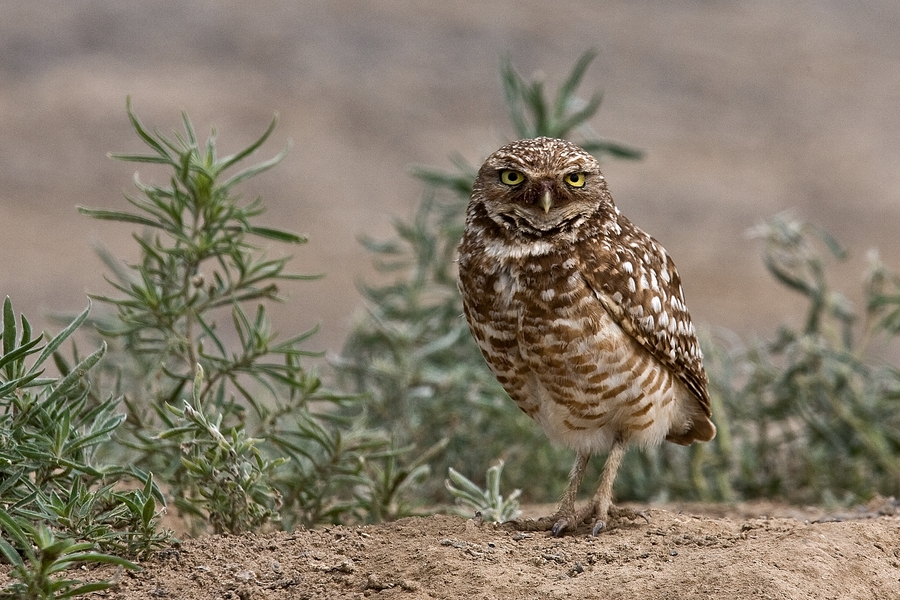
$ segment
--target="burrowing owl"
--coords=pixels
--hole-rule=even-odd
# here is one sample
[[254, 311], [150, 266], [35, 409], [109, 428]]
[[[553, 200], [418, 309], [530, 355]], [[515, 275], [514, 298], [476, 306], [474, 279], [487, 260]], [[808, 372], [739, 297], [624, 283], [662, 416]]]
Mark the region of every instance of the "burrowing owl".
[[[493, 153], [480, 168], [467, 212], [466, 228], [459, 250], [459, 279], [465, 314], [474, 337], [492, 371], [517, 405], [538, 422], [550, 438], [577, 451], [568, 486], [554, 515], [518, 524], [522, 529], [551, 530], [555, 536], [590, 521], [595, 535], [610, 518], [636, 515], [612, 506], [612, 484], [628, 443], [651, 447], [666, 440], [683, 445], [712, 439], [715, 434], [700, 347], [685, 304], [679, 274], [664, 247], [630, 222], [616, 207], [594, 157], [567, 141], [542, 137], [512, 142]], [[610, 450], [597, 491], [589, 505], [575, 511], [575, 498], [591, 455]]]

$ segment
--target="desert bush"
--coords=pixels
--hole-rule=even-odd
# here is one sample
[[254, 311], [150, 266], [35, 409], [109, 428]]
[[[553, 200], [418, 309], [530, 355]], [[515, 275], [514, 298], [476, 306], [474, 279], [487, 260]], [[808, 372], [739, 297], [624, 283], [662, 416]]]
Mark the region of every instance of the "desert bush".
[[0, 510], [0, 523], [6, 535], [23, 549], [22, 554], [6, 539], [0, 538], [0, 553], [12, 566], [12, 581], [0, 591], [0, 598], [12, 600], [52, 600], [58, 598], [70, 598], [109, 588], [113, 584], [109, 581], [85, 583], [75, 579], [67, 579], [57, 575], [66, 571], [73, 566], [94, 563], [109, 563], [136, 570], [136, 565], [122, 558], [91, 551], [94, 545], [89, 542], [76, 543], [69, 539], [58, 539], [45, 523], [33, 524], [27, 520], [14, 518]]
[[131, 211], [79, 209], [91, 217], [141, 226], [145, 231], [134, 236], [140, 252], [137, 262], [125, 266], [105, 253], [116, 295], [94, 295], [115, 311], [94, 323], [113, 348], [103, 372], [123, 396], [128, 416], [120, 442], [131, 449], [131, 460], [143, 469], [152, 470], [169, 489], [175, 505], [199, 531], [238, 532], [276, 526], [312, 525], [356, 516], [364, 519], [375, 496], [367, 468], [391, 456], [385, 435], [352, 427], [359, 399], [325, 390], [318, 375], [303, 365], [300, 359], [316, 355], [304, 346], [313, 330], [282, 339], [272, 328], [266, 309], [286, 282], [310, 278], [286, 272], [290, 256], [269, 257], [259, 244], [263, 242], [299, 245], [306, 241], [299, 235], [257, 224], [264, 210], [260, 200], [243, 202], [234, 188], [280, 163], [288, 148], [269, 160], [231, 172], [267, 140], [276, 124], [274, 120], [258, 140], [232, 156], [218, 157], [215, 131], [204, 144], [198, 140], [189, 117], [183, 115], [183, 132], [170, 137], [146, 130], [128, 105], [127, 112], [134, 130], [150, 151], [146, 154], [112, 155], [119, 160], [166, 167], [172, 174], [165, 184], [147, 184], [135, 178], [139, 196], [127, 196]]
[[[35, 335], [27, 318], [21, 314], [18, 327], [10, 298], [5, 298], [0, 325], [0, 532], [0, 552], [12, 568], [12, 582], [0, 592], [0, 597], [25, 598], [71, 597], [107, 587], [107, 581], [87, 584], [57, 576], [74, 563], [111, 562], [134, 568], [124, 557], [139, 558], [173, 541], [168, 531], [157, 531], [164, 499], [149, 473], [133, 468], [104, 462], [98, 458], [98, 450], [121, 425], [125, 416], [116, 412], [121, 398], [109, 397], [96, 404], [89, 401], [89, 374], [107, 350], [104, 345], [72, 366], [59, 353], [60, 347], [87, 318], [88, 308], [57, 335], [46, 341], [43, 334]], [[45, 375], [50, 359], [55, 359], [59, 377]], [[137, 489], [128, 489], [116, 484], [129, 479], [142, 482]]]
[[847, 254], [828, 233], [787, 215], [780, 215], [755, 229], [754, 233], [764, 240], [764, 264], [776, 280], [802, 297], [808, 306], [802, 323], [780, 326], [772, 338], [745, 344], [735, 341], [712, 348], [712, 385], [723, 401], [723, 418], [728, 420], [732, 447], [722, 450], [730, 474], [733, 491], [729, 494], [744, 497], [779, 497], [802, 503], [849, 503], [865, 500], [876, 494], [900, 496], [900, 370], [871, 347], [889, 348], [900, 332], [900, 276], [884, 267], [875, 251], [869, 255], [862, 287], [862, 309], [855, 309], [845, 292], [833, 290], [826, 274], [830, 260], [844, 260]]

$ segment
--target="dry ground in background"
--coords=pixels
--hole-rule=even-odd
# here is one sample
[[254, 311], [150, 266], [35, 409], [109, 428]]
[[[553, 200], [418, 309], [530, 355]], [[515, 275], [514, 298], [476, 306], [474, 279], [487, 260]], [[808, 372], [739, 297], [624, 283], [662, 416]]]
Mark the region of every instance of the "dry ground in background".
[[[686, 600], [711, 598], [778, 599], [891, 600], [900, 597], [900, 518], [872, 511], [849, 515], [827, 515], [817, 509], [792, 509], [769, 504], [650, 509], [648, 525], [642, 521], [590, 537], [587, 531], [557, 539], [545, 534], [523, 534], [459, 517], [443, 516], [404, 519], [393, 523], [361, 527], [327, 527], [311, 531], [238, 536], [213, 536], [190, 540], [143, 563], [143, 572], [119, 574], [108, 568], [76, 572], [83, 580], [114, 577], [120, 581], [115, 589], [92, 596], [118, 600], [177, 599], [181, 600], [378, 599], [498, 599], [633, 598]], [[883, 513], [892, 513], [893, 503], [886, 503]]]

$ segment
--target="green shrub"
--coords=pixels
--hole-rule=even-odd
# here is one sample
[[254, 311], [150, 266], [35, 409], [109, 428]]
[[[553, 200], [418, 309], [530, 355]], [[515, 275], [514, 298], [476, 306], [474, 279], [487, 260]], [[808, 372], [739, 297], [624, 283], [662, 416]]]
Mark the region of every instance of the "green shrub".
[[900, 276], [887, 270], [874, 253], [870, 255], [862, 292], [862, 310], [858, 313], [844, 293], [832, 290], [826, 276], [829, 256], [843, 261], [845, 253], [827, 233], [782, 214], [755, 230], [765, 242], [764, 263], [775, 279], [804, 298], [808, 305], [804, 322], [794, 326], [782, 325], [771, 339], [746, 345], [733, 342], [728, 348], [722, 344], [712, 350], [713, 362], [710, 372], [714, 391], [722, 397], [723, 411], [719, 421], [728, 424], [731, 447], [720, 449], [728, 460], [714, 468], [728, 467], [734, 495], [742, 497], [781, 497], [797, 503], [846, 503], [866, 500], [876, 494], [900, 496], [900, 370], [869, 350], [874, 342], [888, 348], [900, 332]]
[[275, 125], [274, 120], [258, 140], [234, 155], [218, 158], [215, 133], [204, 143], [199, 142], [188, 116], [183, 116], [184, 131], [171, 138], [146, 130], [128, 105], [128, 115], [138, 136], [150, 148], [149, 154], [113, 155], [120, 160], [168, 167], [172, 177], [164, 184], [147, 184], [135, 179], [140, 196], [126, 196], [132, 211], [79, 209], [96, 218], [140, 225], [146, 232], [135, 238], [141, 254], [135, 264], [124, 266], [105, 254], [117, 295], [94, 296], [116, 312], [96, 322], [97, 329], [114, 347], [104, 372], [124, 395], [128, 417], [122, 442], [132, 449], [134, 463], [154, 472], [168, 486], [178, 508], [198, 531], [208, 527], [217, 532], [254, 531], [270, 523], [290, 528], [364, 515], [373, 495], [367, 477], [368, 455], [377, 451], [381, 460], [389, 454], [385, 437], [352, 426], [358, 399], [325, 390], [319, 377], [302, 365], [301, 358], [313, 355], [304, 345], [313, 330], [283, 339], [272, 329], [265, 305], [279, 299], [279, 289], [284, 282], [310, 278], [286, 272], [290, 256], [271, 258], [258, 245], [261, 241], [299, 245], [306, 241], [299, 235], [257, 224], [264, 210], [260, 200], [243, 203], [234, 188], [279, 163], [288, 149], [271, 159], [225, 175], [265, 143]]
[[28, 520], [14, 518], [0, 509], [0, 528], [23, 549], [24, 558], [15, 547], [5, 539], [0, 538], [0, 553], [13, 567], [11, 573], [13, 581], [0, 591], [0, 598], [12, 600], [52, 600], [56, 598], [69, 598], [106, 589], [112, 585], [109, 581], [104, 581], [85, 584], [77, 580], [53, 577], [78, 564], [97, 563], [109, 563], [136, 570], [138, 566], [121, 558], [91, 551], [94, 545], [89, 542], [76, 543], [69, 539], [58, 539], [43, 522], [33, 526]]
[[[107, 464], [98, 459], [98, 451], [121, 425], [125, 415], [115, 413], [121, 399], [110, 397], [99, 403], [90, 402], [89, 374], [107, 350], [104, 345], [72, 367], [58, 353], [60, 347], [87, 318], [87, 308], [68, 327], [45, 343], [43, 335], [34, 336], [29, 322], [23, 314], [17, 327], [12, 302], [6, 297], [0, 322], [0, 481], [0, 551], [13, 568], [13, 582], [0, 592], [0, 597], [31, 598], [70, 597], [106, 587], [104, 582], [82, 585], [77, 581], [53, 577], [75, 562], [113, 562], [133, 568], [133, 564], [106, 553], [139, 558], [173, 541], [168, 531], [157, 532], [163, 499], [150, 474], [138, 469]], [[60, 377], [45, 376], [50, 358], [55, 358]], [[143, 482], [140, 488], [129, 490], [116, 484], [127, 479]]]
[[727, 330], [702, 328], [702, 339], [718, 436], [710, 443], [692, 446], [687, 452], [667, 444], [652, 452], [630, 453], [620, 473], [620, 497], [635, 498], [723, 500], [776, 497], [793, 503], [846, 504], [867, 500], [877, 494], [900, 496], [900, 369], [868, 351], [874, 340], [887, 347], [900, 330], [900, 277], [888, 271], [873, 254], [864, 280], [862, 320], [845, 294], [831, 289], [826, 275], [830, 257], [842, 261], [846, 254], [829, 234], [783, 214], [754, 229], [765, 242], [763, 262], [775, 280], [802, 296], [809, 306], [803, 323], [780, 326], [772, 338], [746, 342]]

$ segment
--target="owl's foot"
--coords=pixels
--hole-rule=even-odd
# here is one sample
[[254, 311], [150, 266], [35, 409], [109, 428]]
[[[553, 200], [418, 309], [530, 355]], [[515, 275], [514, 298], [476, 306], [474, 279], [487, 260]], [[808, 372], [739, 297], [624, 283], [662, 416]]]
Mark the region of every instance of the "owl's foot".
[[618, 518], [622, 511], [627, 511], [631, 509], [620, 509], [605, 502], [594, 501], [569, 514], [557, 514], [549, 519], [556, 519], [550, 530], [554, 537], [561, 537], [564, 533], [573, 531], [583, 524], [592, 524], [592, 535], [596, 536], [599, 532], [607, 527], [607, 523]]
[[591, 533], [594, 537], [604, 530], [614, 529], [617, 523], [627, 520], [634, 521], [642, 517], [649, 525], [649, 517], [645, 511], [639, 511], [629, 508], [610, 505], [607, 509], [602, 511], [599, 505], [591, 503], [576, 511], [560, 511], [552, 515], [533, 520], [513, 521], [504, 524], [516, 530], [529, 532], [548, 531], [555, 537], [559, 537], [578, 528], [584, 524], [591, 524]]
[[[626, 520], [635, 521], [639, 518], [643, 519], [649, 524], [650, 522], [648, 514], [644, 511], [638, 511], [631, 508], [623, 507], [618, 507], [614, 505], [610, 505], [606, 511], [606, 516], [601, 516], [598, 509], [594, 515], [589, 515], [586, 520], [593, 520], [592, 530], [591, 531], [593, 536], [597, 536], [600, 531], [605, 530], [609, 530], [615, 528], [614, 523], [620, 523]], [[597, 507], [589, 505], [589, 508], [597, 509]]]
[[531, 519], [520, 521], [512, 521], [505, 524], [519, 531], [533, 532], [542, 531], [550, 531], [554, 537], [558, 537], [568, 530], [574, 529], [585, 522], [586, 515], [581, 514], [583, 511], [564, 511], [560, 510], [555, 514], [537, 519]]

